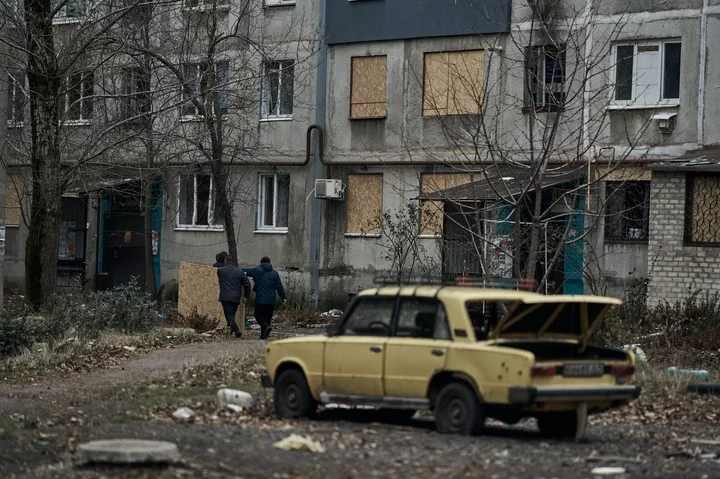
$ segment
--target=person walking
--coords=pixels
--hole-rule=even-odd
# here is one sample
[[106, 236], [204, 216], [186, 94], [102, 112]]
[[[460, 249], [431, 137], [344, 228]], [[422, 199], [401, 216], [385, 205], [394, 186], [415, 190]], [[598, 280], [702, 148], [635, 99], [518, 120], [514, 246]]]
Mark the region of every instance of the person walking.
[[225, 265], [225, 259], [228, 255], [228, 253], [224, 251], [223, 252], [217, 253], [216, 256], [216, 263], [212, 266], [217, 268], [222, 267]]
[[262, 258], [259, 266], [252, 268], [244, 268], [243, 271], [254, 280], [256, 293], [254, 315], [256, 320], [261, 328], [261, 334], [260, 339], [267, 339], [272, 331], [271, 323], [276, 301], [276, 293], [285, 302], [287, 298], [282, 282], [278, 273], [273, 269], [270, 258], [266, 256]]
[[[228, 254], [225, 258], [223, 267], [218, 267], [217, 272], [220, 292], [219, 297], [227, 323], [235, 337], [240, 338], [242, 334], [235, 320], [235, 316], [241, 304], [244, 305], [251, 292], [251, 286], [246, 274], [242, 269], [238, 268], [233, 257]], [[243, 298], [241, 292], [244, 287], [245, 295]]]

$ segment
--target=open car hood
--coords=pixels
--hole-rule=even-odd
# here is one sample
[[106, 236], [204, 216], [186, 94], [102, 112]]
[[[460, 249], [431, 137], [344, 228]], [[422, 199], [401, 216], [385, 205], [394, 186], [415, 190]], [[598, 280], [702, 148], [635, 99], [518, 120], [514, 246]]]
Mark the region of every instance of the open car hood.
[[549, 295], [527, 298], [514, 304], [509, 311], [492, 331], [490, 339], [509, 338], [545, 338], [549, 337], [571, 339], [575, 339], [585, 344], [611, 307], [622, 303], [620, 299], [606, 297], [592, 296], [558, 295]]

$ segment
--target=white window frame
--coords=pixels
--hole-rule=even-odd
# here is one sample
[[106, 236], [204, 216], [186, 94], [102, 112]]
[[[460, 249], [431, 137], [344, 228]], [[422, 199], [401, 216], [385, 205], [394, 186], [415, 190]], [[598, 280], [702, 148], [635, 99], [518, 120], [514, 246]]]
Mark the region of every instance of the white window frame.
[[192, 5], [188, 6], [189, 0], [182, 0], [182, 11], [195, 11], [199, 12], [212, 11], [214, 6], [216, 10], [227, 11], [229, 10], [233, 0], [218, 0], [215, 2], [212, 0], [196, 0], [197, 5]]
[[[224, 224], [214, 224], [215, 191], [214, 178], [212, 174], [202, 173], [182, 173], [178, 175], [177, 184], [177, 218], [175, 230], [184, 231], [224, 231]], [[193, 209], [192, 224], [184, 224], [180, 223], [181, 194], [182, 182], [183, 177], [193, 175]], [[198, 203], [198, 175], [206, 176], [210, 176], [210, 185], [208, 203], [208, 225], [197, 225]]]
[[[23, 121], [17, 121], [17, 112], [15, 109], [17, 96], [20, 95], [26, 97], [24, 90], [25, 85], [23, 80], [22, 88], [19, 86], [20, 82], [14, 76], [9, 74], [8, 77], [8, 86], [9, 91], [12, 95], [12, 98], [7, 106], [10, 117], [7, 121], [8, 128], [22, 128], [24, 125], [26, 98], [23, 99], [22, 107]], [[24, 79], [24, 75], [20, 77]]]
[[[290, 219], [290, 175], [283, 173], [261, 173], [258, 177], [258, 198], [257, 217], [255, 233], [287, 233]], [[278, 198], [278, 177], [283, 176], [288, 178], [288, 226], [277, 226]], [[268, 225], [264, 224], [264, 212], [267, 198], [264, 186], [264, 178], [273, 177], [273, 225]]]
[[282, 6], [287, 6], [294, 5], [296, 4], [296, 0], [264, 0], [263, 4], [264, 4], [265, 7]]
[[[82, 1], [85, 3], [84, 8], [84, 14], [80, 16], [67, 16], [67, 4], [63, 5], [53, 18], [52, 23], [55, 24], [62, 24], [79, 23], [83, 21], [88, 15], [92, 7], [92, 0], [74, 0], [76, 1]], [[72, 2], [73, 0], [67, 0]]]
[[[261, 121], [265, 121], [292, 120], [294, 111], [294, 100], [295, 62], [291, 60], [270, 60], [263, 63], [262, 93], [261, 110]], [[283, 72], [287, 67], [293, 67], [293, 73], [292, 77], [293, 85], [292, 112], [289, 114], [280, 114], [281, 107], [280, 100], [282, 96]], [[275, 63], [285, 65], [278, 69], [278, 98], [276, 102], [277, 107], [276, 112], [272, 113], [268, 111], [268, 101], [265, 94], [269, 94], [270, 89], [267, 83], [269, 66]]]
[[83, 109], [86, 99], [84, 95], [85, 91], [85, 87], [88, 75], [92, 75], [92, 85], [93, 91], [89, 101], [93, 107], [94, 98], [95, 94], [94, 90], [95, 84], [95, 73], [91, 70], [87, 70], [80, 72], [81, 82], [79, 83], [80, 95], [79, 94], [80, 102], [78, 107], [79, 111], [79, 118], [75, 119], [66, 118], [70, 107], [70, 84], [71, 77], [65, 77], [65, 88], [66, 90], [64, 94], [63, 123], [65, 125], [90, 125], [94, 119], [91, 118], [83, 118]]
[[[184, 75], [186, 67], [190, 66], [195, 67], [196, 74], [195, 79], [197, 82], [197, 89], [194, 95], [198, 95], [201, 91], [202, 86], [201, 77], [203, 70], [203, 62], [185, 62], [180, 65]], [[184, 110], [188, 102], [183, 99], [180, 115], [181, 119], [181, 122], [204, 120], [204, 116], [199, 114], [196, 107], [192, 105], [195, 111], [195, 114], [186, 114]], [[227, 71], [228, 84], [223, 86], [227, 98], [226, 100], [228, 104], [227, 110], [229, 111], [229, 97], [230, 93], [229, 88], [230, 68], [230, 64], [229, 60], [218, 60], [213, 63], [213, 67], [217, 72], [218, 65], [226, 65]], [[181, 96], [185, 96], [184, 86], [181, 91]], [[212, 114], [215, 118], [214, 104], [210, 106], [213, 108]], [[226, 115], [227, 111], [221, 115]]]
[[[611, 83], [613, 87], [610, 90], [610, 102], [608, 109], [612, 110], [625, 109], [638, 109], [655, 108], [676, 107], [680, 105], [680, 98], [666, 99], [662, 98], [665, 80], [664, 76], [665, 46], [668, 44], [681, 44], [681, 68], [682, 70], [683, 43], [681, 38], [668, 38], [670, 39], [654, 40], [622, 41], [613, 44], [612, 54]], [[658, 69], [655, 77], [658, 90], [658, 98], [653, 101], [637, 101], [645, 98], [638, 98], [637, 84], [638, 76], [637, 69], [639, 64], [636, 60], [639, 47], [647, 46], [658, 45], [659, 48], [658, 52], [659, 56]], [[633, 46], [634, 50], [633, 58], [632, 89], [631, 100], [615, 100], [615, 87], [617, 76], [617, 64], [618, 60], [617, 55], [618, 47]], [[682, 71], [678, 72], [681, 78]]]
[[[132, 119], [139, 120], [150, 113], [151, 107], [149, 99], [150, 92], [149, 91], [150, 85], [145, 85], [149, 90], [141, 90], [138, 88], [144, 74], [142, 68], [136, 67], [129, 67], [122, 70], [122, 108], [121, 114], [123, 119]], [[142, 107], [147, 107], [149, 111], [142, 111]]]

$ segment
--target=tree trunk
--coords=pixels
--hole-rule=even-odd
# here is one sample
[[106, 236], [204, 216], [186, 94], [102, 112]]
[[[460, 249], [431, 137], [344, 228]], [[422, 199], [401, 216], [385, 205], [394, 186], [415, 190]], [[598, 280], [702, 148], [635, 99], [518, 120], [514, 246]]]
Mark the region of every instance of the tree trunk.
[[25, 17], [27, 28], [28, 61], [27, 68], [30, 97], [32, 194], [28, 239], [26, 243], [25, 266], [26, 301], [36, 307], [41, 306], [55, 290], [56, 283], [62, 188], [60, 154], [58, 141], [59, 133], [59, 102], [61, 78], [56, 59], [52, 25], [51, 6], [49, 0], [31, 0], [25, 4]]
[[535, 201], [530, 234], [530, 244], [525, 277], [531, 280], [535, 280], [539, 250], [540, 220], [542, 212], [542, 207], [541, 203], [542, 199], [542, 182], [539, 180], [540, 176], [538, 173], [535, 183]]
[[212, 170], [213, 179], [216, 190], [215, 194], [219, 195], [220, 202], [219, 206], [221, 209], [223, 222], [225, 230], [228, 248], [228, 252], [237, 262], [241, 262], [238, 257], [237, 242], [235, 231], [235, 227], [233, 215], [233, 205], [229, 198], [226, 174], [222, 166], [222, 160], [217, 158], [213, 161]]

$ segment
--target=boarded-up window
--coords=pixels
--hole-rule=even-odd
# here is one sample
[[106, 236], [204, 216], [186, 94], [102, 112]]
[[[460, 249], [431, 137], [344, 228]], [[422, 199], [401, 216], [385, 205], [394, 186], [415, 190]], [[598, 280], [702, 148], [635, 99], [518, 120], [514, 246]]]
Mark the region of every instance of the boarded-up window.
[[383, 118], [387, 115], [386, 106], [387, 62], [387, 56], [370, 56], [366, 57], [352, 57], [351, 92], [351, 100], [350, 119], [358, 119]]
[[346, 233], [353, 234], [380, 234], [380, 221], [382, 213], [383, 174], [348, 174], [346, 193], [347, 191]]
[[720, 245], [720, 175], [710, 175], [706, 176], [691, 176], [688, 181], [688, 203], [686, 207], [686, 239], [687, 243], [699, 244]]
[[[472, 174], [456, 173], [441, 174], [421, 174], [420, 181], [420, 190], [421, 194], [427, 194], [432, 193], [468, 183], [473, 181]], [[420, 235], [441, 235], [443, 230], [443, 221], [444, 201], [423, 201], [421, 206], [420, 229]]]
[[22, 187], [21, 177], [17, 175], [7, 175], [6, 178], [4, 203], [5, 205], [5, 226], [20, 226], [21, 216], [21, 209]]
[[425, 54], [424, 71], [423, 116], [436, 116], [466, 114], [475, 114], [481, 111], [484, 95], [484, 51], [480, 50], [469, 51], [430, 53]]

